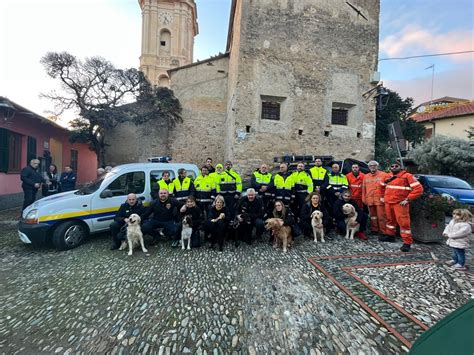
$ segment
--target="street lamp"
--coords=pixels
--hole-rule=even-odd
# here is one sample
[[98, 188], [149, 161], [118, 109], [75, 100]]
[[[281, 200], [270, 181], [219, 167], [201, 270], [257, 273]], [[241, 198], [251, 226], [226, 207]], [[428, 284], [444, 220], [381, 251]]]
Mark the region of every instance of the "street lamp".
[[4, 98], [0, 98], [0, 120], [4, 122], [8, 122], [8, 121], [12, 120], [16, 112], [16, 111], [15, 107], [11, 104], [9, 100]]

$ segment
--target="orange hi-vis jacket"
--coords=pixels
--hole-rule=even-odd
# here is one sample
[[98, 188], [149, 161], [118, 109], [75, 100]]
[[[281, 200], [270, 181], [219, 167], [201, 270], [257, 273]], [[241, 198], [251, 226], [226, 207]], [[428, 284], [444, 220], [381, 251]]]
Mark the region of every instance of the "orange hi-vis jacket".
[[369, 206], [379, 205], [383, 205], [383, 203], [380, 199], [384, 197], [384, 194], [381, 183], [385, 181], [390, 175], [383, 171], [379, 170], [375, 173], [367, 173], [364, 178], [362, 186], [362, 199], [363, 203]]
[[351, 172], [345, 175], [348, 181], [348, 186], [351, 193], [353, 199], [356, 200], [362, 200], [362, 187], [365, 174], [359, 172], [359, 175], [357, 177]]
[[386, 179], [381, 183], [382, 187], [382, 191], [384, 191], [384, 202], [390, 204], [396, 204], [406, 199], [410, 201], [414, 200], [421, 196], [423, 192], [423, 188], [419, 181], [411, 174], [405, 171], [401, 171], [396, 175], [391, 174], [388, 179]]

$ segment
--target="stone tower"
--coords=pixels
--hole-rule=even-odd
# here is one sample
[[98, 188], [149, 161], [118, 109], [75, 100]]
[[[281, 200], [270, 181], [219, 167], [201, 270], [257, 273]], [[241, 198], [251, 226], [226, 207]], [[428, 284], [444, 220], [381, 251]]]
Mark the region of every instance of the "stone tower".
[[150, 82], [154, 85], [169, 87], [170, 84], [167, 70], [192, 63], [193, 59], [193, 55], [194, 37], [198, 34], [197, 13], [196, 5], [194, 0], [138, 0], [142, 11], [142, 41], [140, 61], [140, 70], [144, 72]]

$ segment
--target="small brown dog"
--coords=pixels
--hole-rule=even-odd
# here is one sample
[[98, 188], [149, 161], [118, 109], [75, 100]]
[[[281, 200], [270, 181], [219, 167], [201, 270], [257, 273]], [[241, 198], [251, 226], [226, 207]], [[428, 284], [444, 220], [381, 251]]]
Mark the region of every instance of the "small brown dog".
[[283, 252], [287, 252], [287, 247], [291, 247], [292, 241], [291, 228], [288, 226], [283, 226], [281, 223], [282, 220], [278, 218], [271, 218], [266, 221], [265, 226], [266, 230], [270, 230], [274, 238], [274, 247], [278, 247], [281, 244], [283, 247]]
[[313, 231], [314, 238], [314, 242], [317, 243], [317, 236], [319, 235], [321, 242], [325, 243], [325, 239], [324, 228], [322, 224], [323, 222], [323, 214], [321, 211], [315, 210], [311, 215], [311, 223]]
[[[359, 231], [360, 225], [359, 223], [357, 223], [357, 218], [358, 214], [355, 209], [351, 204], [344, 204], [342, 208], [343, 212], [346, 217], [345, 219], [346, 227], [346, 233], [345, 238], [348, 239], [354, 239], [354, 237], [355, 233]], [[356, 223], [358, 224], [354, 225]]]

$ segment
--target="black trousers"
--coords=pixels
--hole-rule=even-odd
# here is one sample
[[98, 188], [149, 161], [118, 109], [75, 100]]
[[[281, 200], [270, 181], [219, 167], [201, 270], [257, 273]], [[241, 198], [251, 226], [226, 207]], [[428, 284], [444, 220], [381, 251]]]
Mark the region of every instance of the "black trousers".
[[36, 198], [36, 196], [38, 189], [23, 189], [24, 193], [24, 201], [22, 210], [23, 210], [34, 202]]
[[126, 229], [121, 230], [122, 226], [124, 226], [126, 222], [119, 222], [115, 221], [111, 223], [110, 228], [113, 243], [117, 245], [121, 244], [121, 242], [126, 240]]
[[208, 230], [211, 236], [210, 240], [211, 244], [218, 244], [220, 248], [222, 248], [224, 243], [225, 236], [226, 230], [226, 223], [222, 220], [220, 220], [216, 222], [209, 222], [211, 221], [206, 222], [206, 230]]

